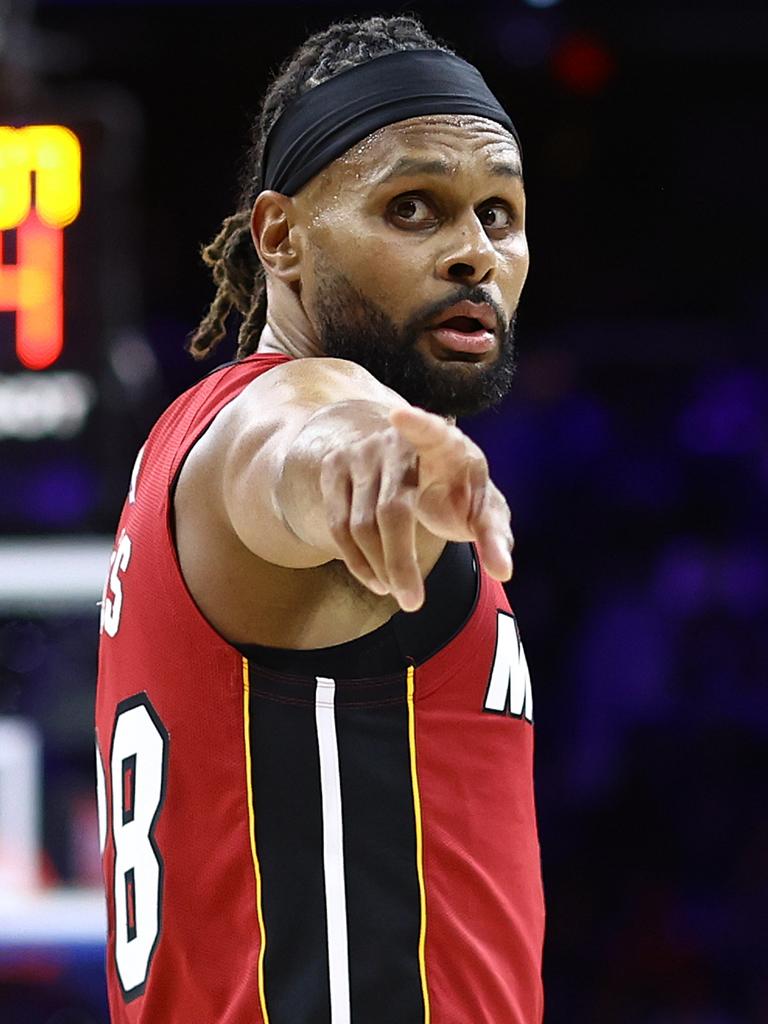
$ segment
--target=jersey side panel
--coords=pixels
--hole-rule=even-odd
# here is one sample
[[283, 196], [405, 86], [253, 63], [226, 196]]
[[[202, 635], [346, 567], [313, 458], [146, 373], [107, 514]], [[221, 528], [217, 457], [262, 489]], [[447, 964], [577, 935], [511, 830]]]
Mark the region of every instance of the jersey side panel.
[[156, 423], [145, 446], [132, 494], [123, 509], [104, 599], [96, 709], [97, 736], [107, 779], [108, 826], [104, 860], [109, 922], [107, 969], [110, 1006], [113, 1024], [186, 1024], [195, 1020], [229, 1024], [269, 1024], [261, 1011], [259, 910], [251, 831], [245, 720], [246, 698], [242, 659], [203, 619], [182, 582], [170, 534], [170, 486], [180, 462], [220, 409], [259, 373], [277, 364], [274, 359], [223, 368], [180, 397]]
[[[521, 670], [515, 646], [520, 640], [502, 586], [482, 572], [478, 609], [457, 640], [415, 672], [415, 751], [423, 843], [423, 870], [426, 894], [426, 975], [430, 998], [431, 1024], [540, 1024], [542, 1013], [541, 962], [544, 924], [544, 909], [533, 787], [533, 729], [527, 715], [531, 698], [518, 709], [515, 673]], [[485, 708], [492, 672], [507, 672], [513, 689], [512, 707], [499, 712]]]

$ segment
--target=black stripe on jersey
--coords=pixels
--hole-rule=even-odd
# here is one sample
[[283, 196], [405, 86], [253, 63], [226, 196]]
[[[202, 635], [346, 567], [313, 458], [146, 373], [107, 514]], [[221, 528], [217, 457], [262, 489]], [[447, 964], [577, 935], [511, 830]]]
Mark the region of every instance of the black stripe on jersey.
[[[253, 804], [256, 844], [262, 882], [262, 909], [266, 939], [264, 966], [264, 989], [270, 1024], [330, 1024], [330, 999], [323, 863], [321, 794], [314, 704], [287, 704], [262, 699], [250, 692], [250, 726]], [[251, 684], [258, 683], [258, 671], [251, 667]]]
[[396, 1021], [417, 1024], [425, 1019], [419, 965], [420, 899], [408, 729], [408, 710], [405, 698], [402, 703], [377, 707], [337, 706], [336, 716], [344, 823], [344, 842], [350, 970], [351, 1019], [357, 1024], [391, 1024]]
[[[421, 910], [410, 755], [406, 673], [375, 684], [337, 684], [334, 714], [341, 792], [351, 1020], [356, 1024], [419, 1024], [426, 1019], [419, 963]], [[331, 1019], [320, 768], [315, 705], [316, 679], [281, 678], [249, 662], [252, 781], [256, 844], [262, 885], [262, 906], [265, 933], [264, 988], [270, 1024], [334, 1024]]]

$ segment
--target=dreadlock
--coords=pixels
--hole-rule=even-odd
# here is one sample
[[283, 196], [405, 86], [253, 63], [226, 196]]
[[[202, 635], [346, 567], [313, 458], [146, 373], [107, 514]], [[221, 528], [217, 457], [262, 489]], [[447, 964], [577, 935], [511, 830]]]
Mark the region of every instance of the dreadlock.
[[202, 258], [210, 268], [218, 291], [207, 313], [185, 346], [195, 359], [204, 359], [214, 350], [226, 333], [226, 322], [233, 308], [243, 316], [238, 335], [237, 358], [243, 358], [256, 350], [266, 319], [266, 277], [250, 235], [250, 213], [261, 186], [264, 143], [270, 130], [288, 104], [307, 91], [345, 70], [390, 53], [419, 49], [451, 50], [431, 37], [416, 18], [409, 16], [376, 16], [363, 20], [349, 20], [337, 23], [309, 38], [282, 67], [266, 93], [261, 109], [252, 126], [250, 143], [241, 177], [241, 191], [237, 212], [225, 219], [217, 236], [202, 251]]

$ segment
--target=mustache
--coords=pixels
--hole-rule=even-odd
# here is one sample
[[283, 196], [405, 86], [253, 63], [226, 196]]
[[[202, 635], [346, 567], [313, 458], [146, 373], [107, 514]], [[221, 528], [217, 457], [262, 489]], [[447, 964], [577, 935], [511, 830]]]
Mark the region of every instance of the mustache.
[[466, 301], [477, 303], [485, 303], [492, 307], [496, 315], [498, 332], [503, 338], [509, 331], [509, 320], [502, 308], [482, 286], [477, 285], [471, 287], [465, 286], [443, 299], [434, 302], [420, 310], [405, 324], [405, 333], [411, 337], [435, 322], [441, 313], [449, 309], [459, 302]]

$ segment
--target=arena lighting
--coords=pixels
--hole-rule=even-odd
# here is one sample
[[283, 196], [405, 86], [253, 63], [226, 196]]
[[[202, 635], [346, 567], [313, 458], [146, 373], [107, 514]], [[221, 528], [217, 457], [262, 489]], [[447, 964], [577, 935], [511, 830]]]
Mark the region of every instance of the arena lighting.
[[41, 737], [33, 723], [18, 717], [0, 716], [0, 892], [33, 890], [39, 883], [41, 807]]
[[[73, 888], [57, 890], [40, 888], [42, 857], [41, 841], [43, 812], [42, 736], [34, 723], [20, 716], [0, 716], [0, 960], [12, 971], [11, 964], [20, 947], [39, 947], [45, 951], [56, 945], [81, 947], [85, 945], [103, 946], [107, 925], [103, 891]], [[93, 596], [102, 585], [104, 569], [112, 539], [103, 537], [103, 544], [96, 545], [100, 568], [98, 582], [93, 572], [89, 594], [93, 608]], [[5, 577], [0, 571], [0, 590]], [[68, 565], [59, 565], [59, 569], [69, 569]], [[0, 544], [0, 562], [3, 556]]]
[[561, 43], [552, 58], [552, 68], [554, 76], [570, 91], [585, 96], [594, 96], [602, 92], [616, 73], [617, 63], [613, 54], [602, 40], [589, 32], [579, 31], [567, 36]]
[[98, 618], [99, 606], [113, 542], [113, 536], [95, 534], [78, 537], [41, 536], [21, 539], [0, 537], [0, 614], [6, 615], [85, 614]]
[[[53, 945], [71, 946], [95, 945], [103, 948], [107, 927], [107, 921], [103, 889], [68, 889], [48, 890], [32, 893], [17, 889], [0, 892], [0, 954], [3, 946], [16, 949], [20, 946], [48, 949]], [[81, 970], [81, 959], [72, 957]]]
[[64, 297], [63, 293], [64, 271], [63, 229], [77, 219], [81, 202], [81, 147], [77, 136], [63, 125], [28, 125], [20, 128], [0, 126], [0, 232], [16, 229], [16, 263], [4, 263], [3, 237], [0, 233], [0, 311], [16, 313], [16, 353], [20, 362], [30, 370], [43, 370], [55, 363], [63, 351]]
[[9, 375], [0, 375], [0, 441], [10, 439], [34, 441], [46, 438], [65, 440], [77, 436], [85, 425], [87, 419], [96, 402], [96, 386], [88, 376], [74, 371], [54, 372], [41, 375], [31, 372]]

